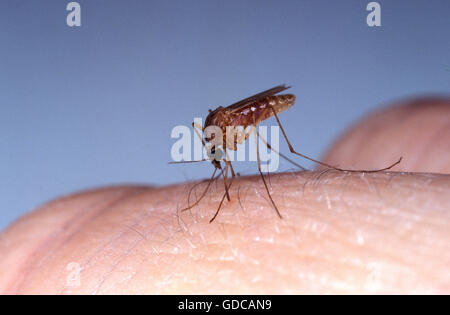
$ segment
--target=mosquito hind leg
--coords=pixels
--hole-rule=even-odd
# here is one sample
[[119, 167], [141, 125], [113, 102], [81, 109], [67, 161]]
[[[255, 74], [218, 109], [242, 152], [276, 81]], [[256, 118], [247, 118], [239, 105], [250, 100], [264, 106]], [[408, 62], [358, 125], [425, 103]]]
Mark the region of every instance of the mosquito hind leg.
[[292, 153], [309, 160], [321, 165], [340, 171], [348, 172], [367, 173], [371, 173], [383, 171], [391, 169], [393, 167], [401, 162], [402, 158], [401, 156], [395, 163], [394, 163], [384, 168], [373, 170], [359, 170], [343, 169], [317, 160], [297, 152], [296, 152], [288, 139], [283, 127], [279, 119], [276, 110], [272, 107], [274, 106], [270, 106], [270, 107], [273, 112], [275, 117], [284, 137], [289, 148], [291, 152]]
[[261, 136], [258, 131], [256, 131], [258, 138], [262, 140], [265, 144], [268, 149], [276, 153], [284, 159], [297, 167], [303, 171], [307, 171], [305, 170], [307, 169], [298, 164], [293, 161], [283, 154], [273, 148], [268, 142], [268, 141]]
[[[281, 213], [280, 212], [273, 199], [272, 198], [272, 197], [265, 179], [261, 168], [261, 164], [259, 152], [259, 146], [257, 136], [256, 129], [255, 125], [251, 126], [254, 128], [255, 136], [256, 147], [257, 155], [258, 169], [262, 180], [264, 184], [266, 191], [273, 206], [276, 212], [280, 219], [282, 219]], [[255, 122], [254, 115], [253, 117], [253, 118]]]

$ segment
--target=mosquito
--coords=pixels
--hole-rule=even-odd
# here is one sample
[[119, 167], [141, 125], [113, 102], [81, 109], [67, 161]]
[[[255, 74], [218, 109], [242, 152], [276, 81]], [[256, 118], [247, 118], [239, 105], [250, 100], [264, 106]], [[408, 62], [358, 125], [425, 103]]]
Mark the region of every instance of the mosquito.
[[[198, 161], [183, 161], [170, 163], [185, 163], [205, 161], [210, 160], [214, 167], [214, 171], [206, 187], [196, 202], [181, 210], [181, 212], [187, 211], [198, 205], [205, 196], [214, 180], [222, 175], [225, 190], [224, 194], [214, 215], [209, 222], [213, 222], [219, 213], [225, 198], [230, 202], [229, 190], [236, 175], [229, 157], [227, 150], [237, 151], [237, 145], [245, 142], [251, 134], [255, 132], [258, 170], [271, 204], [279, 218], [283, 218], [272, 197], [262, 170], [259, 149], [258, 138], [271, 150], [303, 170], [305, 169], [273, 148], [259, 133], [256, 128], [260, 123], [274, 116], [291, 153], [324, 166], [341, 172], [372, 173], [388, 170], [401, 162], [402, 156], [394, 163], [382, 169], [368, 170], [359, 170], [343, 169], [317, 160], [296, 151], [289, 140], [278, 116], [280, 112], [286, 111], [294, 105], [296, 98], [294, 94], [278, 94], [290, 88], [290, 86], [279, 85], [239, 101], [226, 107], [220, 106], [214, 110], [210, 110], [203, 126], [192, 122], [194, 130], [205, 148], [210, 159], [205, 159]], [[236, 128], [231, 135], [228, 127], [243, 127], [236, 132]], [[207, 127], [215, 127], [216, 132], [206, 133]], [[232, 179], [227, 178], [230, 171]], [[218, 169], [221, 174], [216, 175]]]

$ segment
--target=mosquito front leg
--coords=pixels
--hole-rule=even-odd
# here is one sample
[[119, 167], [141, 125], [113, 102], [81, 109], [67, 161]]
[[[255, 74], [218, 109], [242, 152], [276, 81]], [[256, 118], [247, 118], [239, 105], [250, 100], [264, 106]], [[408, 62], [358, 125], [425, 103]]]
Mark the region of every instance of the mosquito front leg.
[[[193, 121], [192, 126], [196, 134], [199, 138], [201, 141], [204, 148], [206, 148], [206, 145], [202, 137], [196, 128], [200, 129], [203, 133], [203, 127], [200, 125], [194, 122]], [[215, 163], [217, 169], [218, 168], [219, 168], [221, 172], [225, 182], [226, 182], [226, 177], [220, 163]], [[226, 183], [225, 186], [227, 198], [230, 202], [230, 197], [228, 191]], [[226, 166], [227, 168], [227, 165]]]
[[227, 183], [228, 173], [229, 166], [227, 160], [225, 160], [225, 169], [223, 178], [225, 190], [226, 196], [228, 201], [230, 201], [231, 200], [229, 195]]
[[200, 125], [194, 122], [193, 121], [192, 126], [195, 132], [201, 141], [204, 148], [206, 145], [202, 137], [196, 128], [199, 128], [203, 133], [203, 127]]
[[[197, 183], [190, 188], [188, 195], [188, 206], [190, 203], [192, 192], [196, 187], [206, 182], [208, 182], [211, 180], [209, 179], [204, 179], [206, 180], [202, 180], [202, 181]], [[221, 175], [222, 174], [219, 174], [215, 176], [212, 181], [216, 181]]]
[[[230, 183], [227, 188], [227, 190], [222, 197], [222, 198], [218, 207], [214, 215], [209, 222], [212, 223], [215, 219], [219, 213], [222, 206], [225, 198], [227, 195], [227, 193], [231, 186], [233, 182], [234, 178], [233, 173], [232, 174], [232, 179], [231, 177]], [[228, 164], [229, 162], [231, 166], [231, 164], [229, 161]]]
[[216, 211], [215, 215], [213, 217], [210, 221], [210, 223], [216, 218], [220, 210], [223, 203], [224, 199], [228, 192], [235, 177], [236, 176], [228, 154], [227, 151], [225, 151], [227, 160], [225, 160], [226, 165], [227, 164], [225, 168], [226, 170], [225, 174], [228, 175], [227, 168], [228, 165], [232, 175], [230, 182], [231, 183], [227, 186], [225, 183], [225, 188], [226, 192], [222, 198], [218, 208]]
[[[229, 156], [227, 152], [227, 150], [225, 150], [226, 157], [227, 159], [225, 161], [226, 165], [226, 169], [228, 170], [228, 166], [231, 172], [232, 178], [231, 180], [234, 180], [235, 174], [233, 167], [230, 160]], [[231, 183], [228, 187], [226, 184], [226, 180], [225, 182], [225, 188], [227, 196], [228, 201], [231, 201], [229, 195], [229, 188], [231, 185]], [[226, 171], [226, 174], [228, 174], [228, 171]]]
[[188, 210], [194, 207], [199, 204], [199, 202], [203, 199], [210, 187], [212, 182], [214, 179], [217, 169], [216, 167], [209, 181], [207, 186], [204, 190], [202, 194], [198, 200], [192, 205], [189, 205], [188, 203], [188, 207], [185, 208], [180, 211], [181, 212], [187, 211]]
[[401, 156], [399, 160], [387, 167], [381, 169], [371, 170], [355, 170], [345, 169], [339, 168], [323, 162], [319, 161], [307, 156], [300, 153], [296, 152], [288, 139], [286, 134], [277, 115], [276, 110], [272, 107], [274, 106], [270, 106], [273, 112], [275, 117], [284, 137], [291, 152], [292, 153], [304, 158], [312, 161], [319, 164], [339, 171], [352, 172], [367, 173], [371, 173], [383, 171], [391, 169], [393, 167], [401, 162], [402, 158]]

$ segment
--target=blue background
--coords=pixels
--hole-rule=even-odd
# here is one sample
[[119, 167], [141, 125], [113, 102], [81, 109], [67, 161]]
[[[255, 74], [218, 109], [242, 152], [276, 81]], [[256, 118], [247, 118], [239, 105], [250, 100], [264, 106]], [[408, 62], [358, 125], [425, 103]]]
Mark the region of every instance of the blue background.
[[[98, 186], [125, 183], [142, 183], [160, 185], [208, 177], [211, 171], [211, 165], [168, 165], [171, 145], [176, 141], [169, 136], [174, 125], [189, 125], [194, 117], [205, 117], [207, 109], [229, 104], [252, 94], [281, 83], [293, 85], [291, 92], [297, 95], [296, 106], [280, 116], [294, 145], [303, 153], [319, 157], [330, 142], [349, 124], [376, 107], [406, 97], [428, 94], [449, 94], [450, 88], [450, 1], [381, 1], [381, 27], [367, 27], [367, 1], [192, 1], [122, 1], [80, 0], [82, 27], [69, 27], [66, 23], [68, 1], [10, 1], [0, 3], [0, 229], [17, 217], [48, 200], [70, 192]], [[245, 167], [243, 174], [255, 172], [257, 167]], [[311, 167], [310, 163], [301, 161], [304, 166]]]

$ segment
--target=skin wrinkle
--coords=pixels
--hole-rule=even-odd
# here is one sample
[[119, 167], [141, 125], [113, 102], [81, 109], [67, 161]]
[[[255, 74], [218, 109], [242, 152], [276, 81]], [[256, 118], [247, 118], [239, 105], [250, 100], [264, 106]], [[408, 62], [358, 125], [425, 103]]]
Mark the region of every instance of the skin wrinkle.
[[[85, 222], [90, 221], [100, 216], [103, 212], [108, 210], [114, 207], [114, 205], [124, 201], [125, 200], [129, 198], [135, 197], [135, 195], [147, 190], [149, 188], [141, 188], [143, 189], [139, 189], [136, 191], [129, 191], [123, 196], [112, 202], [106, 205], [102, 208], [99, 208], [96, 213], [94, 211], [94, 215], [93, 215], [89, 217], [85, 220], [82, 221]], [[81, 227], [80, 227], [73, 231], [75, 232], [70, 234], [68, 238], [66, 238], [66, 241], [69, 241], [77, 231], [80, 231]], [[82, 267], [81, 272], [87, 268], [89, 267], [90, 259], [87, 264]], [[64, 286], [60, 292], [62, 294], [66, 288], [65, 284]], [[108, 241], [105, 245], [104, 247], [108, 246], [112, 241]]]
[[[144, 237], [131, 244], [118, 258], [112, 265], [112, 266], [102, 277], [91, 293], [92, 294], [97, 294], [107, 280], [110, 274], [111, 275], [124, 259], [126, 259], [133, 250], [143, 241], [148, 241], [146, 240], [152, 241], [152, 237], [149, 237], [149, 234], [153, 234], [150, 236], [153, 236], [154, 230], [150, 229], [144, 236]], [[164, 221], [164, 219], [160, 219], [155, 225], [162, 226], [169, 236], [170, 235], [169, 230], [165, 229], [165, 225], [160, 225], [159, 223]], [[136, 220], [138, 223], [149, 216], [148, 209], [147, 214]], [[162, 243], [171, 244], [167, 241], [172, 237], [168, 236], [160, 242]], [[122, 237], [122, 235], [127, 231], [123, 231], [114, 239], [116, 240]], [[160, 253], [155, 250], [159, 255]], [[111, 243], [115, 240], [113, 240], [109, 243]], [[175, 245], [172, 246], [176, 247]]]
[[[116, 236], [112, 238], [97, 250], [87, 261], [83, 266], [81, 270], [80, 275], [81, 277], [81, 273], [88, 268], [91, 264], [94, 257], [95, 257], [107, 247], [111, 245], [114, 241], [121, 237], [121, 236], [127, 232], [127, 230], [122, 230], [124, 231], [119, 232]], [[66, 290], [66, 285], [64, 285], [64, 286], [60, 292], [60, 294], [64, 293], [65, 288]], [[133, 224], [138, 224], [140, 220], [138, 219], [137, 218]], [[147, 235], [143, 235], [143, 239], [147, 239]], [[138, 233], [135, 229], [131, 229], [136, 232], [140, 235], [142, 236], [142, 234]], [[104, 281], [100, 281], [99, 287]], [[144, 214], [141, 218], [145, 216]]]
[[[52, 233], [37, 246], [35, 251], [29, 254], [29, 258], [25, 260], [24, 266], [20, 268], [20, 273], [22, 277], [21, 281], [12, 284], [7, 290], [11, 290], [20, 291], [20, 288], [27, 279], [27, 275], [34, 267], [38, 266], [55, 250], [71, 237], [75, 233], [80, 229], [76, 227], [81, 226], [83, 222], [89, 221], [93, 217], [100, 215], [102, 211], [109, 209], [110, 206], [118, 202], [123, 198], [127, 198], [128, 188], [126, 191], [122, 193], [115, 199], [114, 199], [103, 206], [98, 208], [94, 205], [92, 212], [87, 213], [85, 217], [80, 217], [77, 213], [67, 220], [63, 227], [58, 229]], [[70, 195], [58, 201], [51, 202], [48, 207], [56, 207], [65, 202], [74, 196]], [[75, 227], [75, 230], [64, 238], [59, 238], [60, 234], [67, 233], [68, 227]], [[47, 251], [47, 248], [52, 245], [57, 245], [51, 251]], [[59, 245], [54, 243], [56, 239], [59, 243]], [[43, 256], [38, 254], [40, 253], [47, 253]], [[41, 259], [37, 260], [40, 255]]]
[[[121, 238], [123, 234], [125, 234], [128, 230], [129, 229], [124, 229], [115, 236], [108, 241], [92, 255], [90, 259], [84, 264], [82, 266], [80, 274], [89, 267], [91, 263], [93, 258], [94, 258], [106, 248], [114, 242], [114, 240]], [[130, 192], [120, 200], [118, 200], [112, 204], [100, 210], [98, 215], [96, 215], [91, 218], [91, 220], [96, 219], [100, 214], [106, 210], [113, 208], [117, 204], [126, 200], [131, 198], [136, 197], [141, 193], [148, 191], [148, 188], [142, 188], [144, 189], [140, 189]], [[66, 290], [66, 285], [63, 285], [65, 286], [61, 289], [60, 293], [64, 293], [65, 288]]]
[[[97, 294], [107, 279], [109, 275], [111, 275], [118, 266], [133, 250], [140, 242], [144, 240], [145, 239], [140, 239], [135, 242], [127, 249], [125, 253], [121, 254], [121, 256], [113, 263], [111, 268], [102, 276], [98, 284], [94, 289], [91, 294]], [[121, 236], [119, 234], [118, 238]]]

